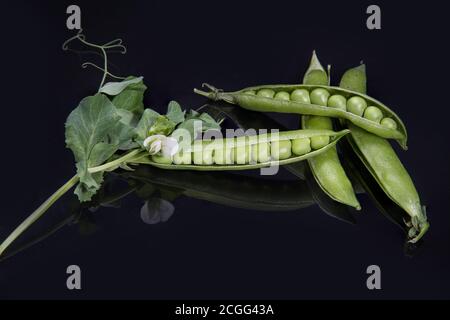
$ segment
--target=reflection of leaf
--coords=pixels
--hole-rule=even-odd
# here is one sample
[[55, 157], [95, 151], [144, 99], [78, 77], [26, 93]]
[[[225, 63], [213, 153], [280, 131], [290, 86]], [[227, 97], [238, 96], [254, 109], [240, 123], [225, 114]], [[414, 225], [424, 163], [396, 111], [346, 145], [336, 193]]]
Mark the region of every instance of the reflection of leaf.
[[137, 84], [143, 80], [143, 77], [139, 77], [137, 78], [133, 78], [119, 82], [111, 82], [107, 83], [101, 88], [100, 88], [99, 92], [102, 93], [113, 96], [115, 96], [119, 94], [124, 91], [127, 87], [133, 84]]
[[168, 119], [175, 123], [176, 124], [178, 124], [184, 121], [185, 119], [185, 112], [183, 111], [182, 110], [180, 105], [175, 101], [171, 101], [168, 106], [168, 110], [166, 115]]
[[90, 200], [92, 196], [98, 189], [102, 181], [102, 173], [92, 174], [88, 172], [88, 168], [102, 164], [117, 151], [118, 144], [107, 142], [107, 137], [116, 130], [120, 118], [114, 106], [104, 94], [97, 94], [82, 100], [79, 105], [69, 116], [66, 123], [66, 141], [67, 147], [71, 149], [74, 154], [77, 165], [77, 173], [80, 178], [80, 182], [75, 192], [81, 201], [85, 201]]
[[[147, 88], [141, 79], [139, 82], [130, 84], [119, 94], [112, 100], [113, 104], [118, 108], [125, 109], [139, 115], [143, 113], [144, 109], [144, 105], [143, 101], [144, 93]], [[135, 79], [130, 77], [126, 80]]]

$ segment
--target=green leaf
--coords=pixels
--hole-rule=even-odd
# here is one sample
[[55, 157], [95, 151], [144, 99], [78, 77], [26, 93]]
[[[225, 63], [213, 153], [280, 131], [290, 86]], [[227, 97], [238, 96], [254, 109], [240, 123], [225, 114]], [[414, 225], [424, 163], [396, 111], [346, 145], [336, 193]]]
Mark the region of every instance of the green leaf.
[[172, 135], [173, 136], [179, 136], [178, 130], [187, 130], [190, 135], [192, 141], [202, 132], [209, 130], [220, 130], [220, 124], [216, 122], [214, 118], [212, 118], [209, 114], [205, 113], [200, 114], [197, 111], [191, 110], [189, 114], [186, 116], [186, 120], [179, 125]]
[[[144, 101], [143, 103], [144, 93], [147, 88], [141, 78], [140, 82], [129, 84], [121, 93], [114, 97], [112, 101], [115, 106], [120, 109], [124, 109], [134, 113], [140, 116], [144, 111]], [[128, 77], [127, 80], [138, 79], [133, 77]]]
[[80, 178], [80, 185], [76, 188], [76, 193], [81, 201], [88, 201], [99, 188], [103, 179], [101, 173], [92, 175], [88, 172], [88, 168], [100, 165], [115, 153], [119, 147], [116, 141], [110, 142], [108, 138], [113, 135], [121, 118], [117, 112], [115, 107], [105, 95], [99, 93], [94, 96], [88, 97], [82, 100], [77, 108], [71, 112], [66, 123], [66, 141], [67, 147], [71, 149], [75, 157], [77, 169], [77, 173]]
[[121, 118], [117, 125], [114, 129], [110, 134], [110, 138], [111, 142], [118, 145], [119, 150], [129, 150], [137, 147], [138, 146], [133, 140], [135, 133], [135, 129], [137, 125], [139, 120], [137, 116], [131, 112], [127, 110], [123, 109], [117, 109], [117, 112]]
[[207, 113], [202, 113], [199, 117], [199, 119], [203, 121], [203, 123], [204, 131], [212, 129], [216, 130], [220, 130], [220, 124], [213, 118]]
[[151, 127], [155, 124], [157, 120], [160, 115], [159, 113], [151, 109], [147, 108], [143, 113], [141, 118], [135, 130], [136, 139], [138, 143], [142, 145], [144, 140], [148, 137], [148, 134]]
[[161, 134], [167, 136], [168, 136], [172, 133], [176, 126], [176, 124], [165, 116], [163, 115], [159, 115], [156, 120], [154, 124], [149, 128], [148, 135], [152, 135]]
[[[186, 130], [189, 134], [192, 142], [202, 130], [199, 130], [200, 127], [199, 124], [202, 121], [198, 119], [189, 119], [180, 124], [177, 128], [172, 134], [172, 136], [176, 137], [178, 139], [179, 134], [181, 136], [183, 135], [179, 133], [183, 130]], [[186, 140], [185, 143], [187, 143]]]
[[184, 121], [185, 119], [185, 112], [182, 110], [180, 105], [175, 101], [171, 101], [168, 106], [168, 110], [166, 116], [167, 118], [176, 124], [178, 124]]
[[128, 80], [125, 80], [121, 82], [109, 82], [105, 84], [102, 88], [100, 88], [99, 92], [102, 93], [112, 96], [115, 96], [119, 94], [123, 91], [129, 86], [133, 84], [136, 84], [143, 81], [143, 77], [139, 77], [137, 78], [132, 78]]

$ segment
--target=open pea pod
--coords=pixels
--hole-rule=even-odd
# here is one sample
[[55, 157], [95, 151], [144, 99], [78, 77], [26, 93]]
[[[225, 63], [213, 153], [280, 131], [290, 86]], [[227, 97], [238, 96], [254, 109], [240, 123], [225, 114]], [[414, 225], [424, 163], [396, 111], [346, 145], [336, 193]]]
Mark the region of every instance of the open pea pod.
[[[263, 113], [244, 109], [232, 104], [227, 103], [223, 101], [217, 101], [206, 104], [199, 109], [206, 112], [218, 121], [224, 118], [228, 118], [237, 128], [245, 130], [253, 129], [256, 130], [264, 129], [269, 131], [274, 129], [286, 132], [287, 128], [272, 118]], [[305, 180], [305, 161], [302, 161], [282, 166], [287, 170], [300, 179]]]
[[[397, 140], [403, 149], [407, 150], [407, 132], [405, 126], [397, 114], [381, 102], [364, 94], [339, 87], [328, 86], [324, 85], [291, 85], [287, 84], [254, 86], [233, 92], [225, 92], [210, 85], [204, 84], [211, 92], [194, 89], [194, 92], [214, 100], [221, 100], [229, 102], [250, 110], [266, 112], [293, 113], [308, 115], [324, 116], [335, 118], [345, 119], [357, 126], [380, 137]], [[317, 89], [323, 90], [327, 96], [338, 96], [344, 100], [343, 107], [339, 107], [334, 105], [325, 106], [312, 103], [312, 96]], [[350, 100], [357, 101], [361, 106], [347, 110], [346, 105]], [[366, 118], [364, 112], [371, 107], [371, 111], [376, 110], [374, 117], [371, 112]], [[295, 94], [301, 91], [306, 93], [305, 99], [301, 99]]]
[[[195, 140], [191, 147], [181, 151], [172, 158], [149, 157], [144, 157], [133, 160], [133, 164], [146, 164], [165, 169], [174, 170], [187, 170], [206, 171], [249, 170], [291, 164], [313, 157], [332, 148], [342, 137], [349, 133], [349, 129], [336, 132], [329, 130], [294, 130], [281, 132], [274, 134], [262, 134], [255, 136], [244, 136], [235, 138], [231, 138], [210, 140]], [[296, 142], [301, 142], [320, 136], [329, 138], [326, 144], [314, 150], [309, 149], [297, 151]], [[290, 149], [282, 151], [285, 156], [285, 159], [282, 155], [281, 148]], [[183, 160], [179, 162], [175, 160], [180, 158]], [[253, 156], [256, 152], [257, 156]]]
[[[411, 178], [392, 147], [388, 141], [349, 123], [348, 126], [351, 132], [347, 139], [351, 145], [353, 150], [389, 198], [405, 211], [409, 216], [402, 221], [408, 229], [408, 238], [410, 243], [415, 243], [422, 238], [429, 228], [429, 224], [427, 220], [425, 209], [421, 204], [419, 196]], [[341, 86], [358, 90], [366, 90], [366, 80], [365, 65], [348, 70], [343, 76], [340, 83]]]
[[[253, 129], [272, 129], [287, 130], [284, 126], [263, 113], [259, 112], [250, 111], [222, 101], [217, 102], [212, 102], [203, 106], [201, 109], [209, 114], [217, 120], [222, 119], [225, 117], [229, 119], [239, 128], [244, 130]], [[352, 224], [356, 223], [353, 213], [353, 208], [333, 200], [329, 195], [322, 190], [321, 186], [319, 186], [305, 161], [282, 166], [298, 178], [305, 180], [309, 188], [308, 195], [312, 197], [313, 201], [328, 215], [342, 221]], [[305, 192], [296, 191], [299, 199], [305, 197]], [[358, 191], [363, 192], [361, 186], [357, 184]], [[311, 159], [316, 159], [322, 155], [318, 155]], [[353, 183], [358, 183], [355, 180]]]

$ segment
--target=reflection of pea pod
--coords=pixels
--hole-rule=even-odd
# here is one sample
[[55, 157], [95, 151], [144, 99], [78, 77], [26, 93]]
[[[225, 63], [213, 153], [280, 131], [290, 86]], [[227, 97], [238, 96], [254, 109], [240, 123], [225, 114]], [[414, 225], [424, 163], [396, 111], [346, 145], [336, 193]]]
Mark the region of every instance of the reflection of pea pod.
[[180, 193], [186, 196], [234, 207], [269, 211], [294, 210], [303, 208], [312, 205], [314, 201], [306, 183], [298, 180], [294, 181], [279, 181], [249, 176], [220, 172], [211, 173], [207, 172], [177, 171], [169, 171], [147, 166], [138, 166], [135, 171], [122, 173], [123, 177], [154, 185], [158, 188], [167, 188], [180, 190]]
[[[391, 199], [407, 212], [409, 216], [406, 223], [409, 228], [408, 233], [409, 242], [415, 243], [425, 234], [429, 227], [425, 213], [420, 203], [419, 197], [411, 178], [388, 141], [365, 131], [351, 124], [348, 125], [351, 131], [351, 136], [348, 140], [352, 146], [355, 152], [389, 198]], [[348, 89], [359, 90], [365, 90], [366, 76], [364, 65], [359, 67], [348, 70], [342, 77], [340, 85]]]

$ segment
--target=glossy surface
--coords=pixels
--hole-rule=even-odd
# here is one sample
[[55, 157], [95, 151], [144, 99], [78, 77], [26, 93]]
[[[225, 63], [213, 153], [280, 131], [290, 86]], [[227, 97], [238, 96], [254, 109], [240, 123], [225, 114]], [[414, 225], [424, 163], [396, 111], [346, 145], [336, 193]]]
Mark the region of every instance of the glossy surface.
[[[123, 2], [76, 1], [82, 10], [82, 24], [90, 40], [107, 40], [116, 35], [122, 37], [129, 50], [127, 56], [111, 55], [112, 71], [120, 75], [138, 72], [145, 77], [151, 88], [145, 104], [163, 112], [168, 101], [173, 98], [187, 108], [201, 105], [206, 100], [192, 94], [191, 89], [204, 79], [233, 89], [253, 83], [299, 82], [312, 50], [317, 47], [326, 62], [333, 63], [334, 84], [346, 69], [364, 59], [368, 64], [370, 93], [392, 106], [408, 124], [410, 150], [406, 153], [399, 152], [429, 210], [432, 227], [419, 251], [411, 259], [403, 254], [404, 233], [384, 217], [366, 195], [361, 195], [362, 212], [355, 215], [356, 225], [341, 222], [324, 213], [317, 204], [290, 211], [262, 211], [231, 207], [183, 195], [172, 201], [176, 211], [166, 222], [150, 225], [143, 222], [139, 213], [145, 201], [135, 193], [118, 202], [90, 210], [84, 209], [80, 223], [69, 223], [44, 240], [0, 264], [0, 298], [69, 299], [435, 299], [450, 299], [450, 218], [447, 201], [450, 184], [450, 152], [445, 148], [450, 108], [445, 107], [440, 94], [415, 94], [413, 88], [427, 83], [438, 92], [447, 92], [445, 31], [440, 22], [446, 21], [448, 13], [442, 1], [431, 6], [409, 1], [407, 13], [403, 2], [388, 1], [382, 4], [382, 30], [368, 31], [365, 26], [365, 7], [333, 1], [321, 2], [281, 1], [265, 7], [259, 1], [229, 1], [219, 7], [203, 1], [176, 2], [159, 1]], [[22, 142], [32, 136], [34, 142], [26, 146], [6, 138], [3, 147], [17, 157], [3, 157], [0, 239], [4, 237], [73, 173], [73, 157], [64, 145], [64, 119], [81, 98], [95, 89], [101, 76], [97, 71], [80, 69], [78, 56], [60, 52], [60, 43], [73, 33], [65, 28], [67, 2], [8, 2], [1, 22], [5, 31], [3, 57], [4, 105], [15, 107], [3, 108], [5, 120], [1, 128], [5, 137], [13, 135]], [[71, 202], [69, 197], [57, 203], [39, 223], [19, 241], [24, 243], [71, 215]], [[66, 289], [66, 267], [77, 263], [82, 269], [82, 291], [73, 292]], [[380, 265], [382, 272], [382, 291], [368, 290], [366, 268], [372, 264]], [[298, 129], [298, 116], [268, 114], [289, 129]], [[174, 186], [153, 198], [173, 199], [179, 190]], [[283, 168], [276, 180], [297, 179]], [[406, 80], [386, 76], [386, 70], [397, 70]], [[423, 106], [431, 106], [440, 116], [422, 113]], [[404, 24], [397, 21], [406, 14], [415, 23]], [[16, 119], [22, 119], [25, 130], [17, 130]], [[222, 173], [216, 172], [211, 180], [219, 180]], [[248, 121], [257, 122], [253, 112]], [[99, 59], [82, 56], [82, 61]], [[193, 179], [186, 177], [179, 181], [185, 183]], [[427, 150], [440, 150], [431, 155]], [[267, 45], [274, 49], [260, 50]], [[289, 195], [286, 191], [276, 196]], [[224, 43], [232, 37], [233, 43]]]

